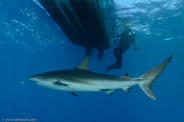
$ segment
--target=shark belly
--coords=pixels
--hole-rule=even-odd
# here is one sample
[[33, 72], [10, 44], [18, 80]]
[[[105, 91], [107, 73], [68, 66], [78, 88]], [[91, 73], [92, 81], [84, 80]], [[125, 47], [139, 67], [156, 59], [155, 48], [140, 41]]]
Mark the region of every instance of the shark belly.
[[82, 91], [86, 92], [84, 91], [91, 92], [97, 92], [105, 89], [112, 90], [122, 89], [126, 89], [132, 86], [137, 84], [137, 82], [133, 81], [113, 81], [103, 78], [105, 79], [101, 78], [103, 79], [99, 80], [90, 79], [79, 82], [74, 82], [75, 81], [79, 81], [77, 80], [75, 80], [72, 82], [68, 82], [68, 81], [62, 83], [68, 84], [68, 90], [75, 91]]

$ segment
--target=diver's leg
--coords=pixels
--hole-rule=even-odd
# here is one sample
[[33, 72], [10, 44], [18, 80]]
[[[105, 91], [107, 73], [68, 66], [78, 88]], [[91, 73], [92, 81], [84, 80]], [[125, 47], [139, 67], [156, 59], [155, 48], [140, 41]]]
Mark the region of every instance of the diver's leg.
[[116, 68], [121, 68], [122, 66], [122, 52], [119, 52], [116, 64]]
[[113, 51], [113, 53], [116, 59], [117, 60], [119, 52], [119, 47], [116, 47]]
[[119, 47], [118, 47], [114, 49], [113, 52], [116, 59], [116, 62], [112, 65], [108, 67], [107, 68], [106, 72], [110, 71], [112, 69], [117, 69], [121, 68], [122, 54], [120, 52]]
[[102, 49], [98, 49], [98, 52], [97, 57], [99, 61], [101, 60], [104, 55], [104, 50]]
[[123, 53], [127, 50], [121, 49], [120, 48], [119, 52], [116, 64], [117, 64], [116, 67], [120, 69], [122, 66], [122, 57]]
[[86, 48], [85, 52], [85, 56], [89, 56], [92, 55], [92, 48]]
[[116, 69], [120, 69], [122, 65], [122, 53], [119, 52], [117, 57], [116, 60], [115, 64], [112, 65], [111, 68]]

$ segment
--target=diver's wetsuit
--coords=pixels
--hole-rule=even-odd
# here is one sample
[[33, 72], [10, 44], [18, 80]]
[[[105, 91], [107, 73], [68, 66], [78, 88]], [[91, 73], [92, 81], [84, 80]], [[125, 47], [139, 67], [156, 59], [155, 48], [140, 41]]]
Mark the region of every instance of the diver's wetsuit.
[[133, 42], [135, 49], [137, 48], [136, 45], [135, 40], [135, 36], [133, 32], [132, 33], [131, 29], [127, 28], [123, 33], [122, 31], [121, 37], [119, 41], [119, 46], [114, 49], [113, 52], [116, 59], [116, 63], [106, 68], [108, 69], [106, 70], [107, 72], [111, 70], [112, 69], [120, 69], [122, 65], [122, 54], [130, 47]]

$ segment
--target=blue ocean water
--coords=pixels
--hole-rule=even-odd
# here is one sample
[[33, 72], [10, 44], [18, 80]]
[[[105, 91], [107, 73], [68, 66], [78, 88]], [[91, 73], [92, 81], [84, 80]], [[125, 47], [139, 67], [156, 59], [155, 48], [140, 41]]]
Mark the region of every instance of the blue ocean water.
[[[174, 122], [184, 122], [184, 93], [183, 89], [184, 61], [184, 11], [184, 5], [182, 0], [172, 0], [168, 1], [164, 0], [160, 1], [156, 0], [151, 3], [143, 3], [133, 5], [137, 9], [131, 8], [127, 10], [138, 10], [131, 12], [135, 19], [132, 19], [132, 24], [136, 34], [136, 40], [140, 49], [134, 50], [132, 46], [123, 56], [123, 66], [121, 70], [112, 70], [109, 74], [120, 76], [127, 72], [132, 77], [138, 77], [163, 61], [169, 56], [173, 54], [173, 59], [165, 70], [151, 86], [156, 97], [156, 102], [150, 99], [137, 86], [128, 93], [121, 91], [115, 91], [112, 96], [102, 93], [78, 93], [79, 97], [75, 97], [65, 92], [57, 91], [38, 86], [29, 80], [29, 77], [35, 74], [49, 71], [58, 70], [70, 69], [74, 68], [83, 57], [84, 48], [72, 44], [54, 22], [46, 13], [46, 12], [31, 0], [13, 0], [9, 1], [5, 0], [1, 0], [0, 3], [0, 121], [5, 121], [8, 119], [35, 119], [40, 122]], [[90, 62], [89, 67], [93, 72], [105, 73], [105, 66], [111, 65], [115, 60], [112, 54], [112, 49], [107, 51], [103, 61], [99, 63], [95, 55], [96, 51]]]

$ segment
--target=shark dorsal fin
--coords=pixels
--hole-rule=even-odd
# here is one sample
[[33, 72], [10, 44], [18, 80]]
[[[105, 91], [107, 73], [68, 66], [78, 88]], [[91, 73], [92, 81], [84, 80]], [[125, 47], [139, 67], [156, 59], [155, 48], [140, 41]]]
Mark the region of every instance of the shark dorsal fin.
[[81, 61], [76, 67], [75, 69], [89, 70], [88, 67], [89, 58], [91, 57], [88, 56], [83, 59]]
[[122, 76], [128, 76], [128, 73], [126, 73]]

